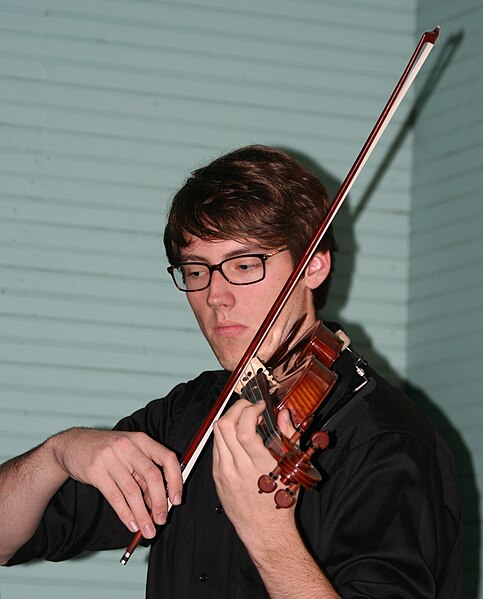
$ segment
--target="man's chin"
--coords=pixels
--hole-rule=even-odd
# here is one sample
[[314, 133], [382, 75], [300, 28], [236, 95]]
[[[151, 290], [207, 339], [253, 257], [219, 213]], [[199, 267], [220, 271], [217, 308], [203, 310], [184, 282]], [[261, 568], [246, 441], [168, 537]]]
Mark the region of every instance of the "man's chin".
[[218, 351], [214, 350], [215, 356], [217, 357], [218, 361], [223, 368], [231, 372], [234, 371], [237, 366], [242, 358], [245, 350], [242, 351], [238, 349], [236, 352]]
[[[243, 357], [248, 346], [248, 345], [241, 347], [233, 347], [231, 351], [230, 351], [225, 348], [217, 348], [211, 347], [218, 361], [223, 368], [231, 372], [234, 371]], [[257, 354], [257, 356], [263, 363], [267, 360], [273, 352], [273, 348], [270, 348], [270, 354], [267, 349], [262, 348]]]
[[[237, 366], [240, 360], [234, 361], [233, 359], [228, 359], [218, 358], [218, 360], [220, 364], [224, 369], [228, 371], [233, 372]], [[241, 359], [242, 355], [240, 358]]]

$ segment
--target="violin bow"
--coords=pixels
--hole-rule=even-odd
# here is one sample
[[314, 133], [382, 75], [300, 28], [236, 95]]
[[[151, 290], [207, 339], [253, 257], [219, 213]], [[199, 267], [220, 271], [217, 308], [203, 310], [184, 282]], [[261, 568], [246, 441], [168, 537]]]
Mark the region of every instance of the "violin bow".
[[[316, 251], [319, 244], [334, 219], [365, 164], [430, 53], [440, 34], [440, 28], [438, 25], [434, 30], [425, 32], [421, 37], [409, 61], [377, 121], [333, 200], [323, 221], [313, 236], [307, 248], [294, 269], [245, 352], [186, 451], [180, 464], [183, 482], [187, 480], [213, 430], [213, 424], [222, 414], [231, 396], [250, 363], [256, 355], [278, 316], [288, 300], [300, 277], [305, 270]], [[142, 538], [142, 533], [138, 531], [121, 557], [120, 563], [125, 566]], [[168, 512], [172, 505], [168, 499]]]

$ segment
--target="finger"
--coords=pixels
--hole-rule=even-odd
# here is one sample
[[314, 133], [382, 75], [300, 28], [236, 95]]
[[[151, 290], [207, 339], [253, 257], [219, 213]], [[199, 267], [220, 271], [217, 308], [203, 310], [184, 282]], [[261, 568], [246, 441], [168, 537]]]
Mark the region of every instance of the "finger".
[[[145, 482], [140, 485], [132, 475], [127, 475], [126, 470], [119, 474], [115, 480], [124, 496], [127, 504], [133, 514], [134, 521], [142, 533], [145, 538], [151, 538], [155, 536], [156, 532], [154, 524], [162, 524], [166, 521], [159, 522], [154, 516], [156, 512], [152, 512], [153, 506], [153, 501], [149, 483], [146, 479], [146, 471], [151, 472], [153, 467], [158, 471], [157, 475], [160, 480], [160, 484], [156, 485], [156, 490], [161, 489], [164, 499], [164, 483], [161, 474], [156, 466], [146, 459], [150, 464], [147, 470], [142, 468], [139, 463], [137, 469], [141, 471], [140, 475], [137, 471], [137, 478]], [[147, 508], [151, 506], [151, 513]], [[151, 490], [153, 486], [151, 482]], [[148, 502], [145, 501], [148, 497]]]
[[296, 431], [293, 425], [290, 412], [287, 408], [283, 408], [279, 413], [277, 417], [277, 422], [280, 432], [286, 437], [290, 439]]
[[[182, 498], [183, 483], [180, 465], [178, 459], [174, 453], [163, 446], [154, 441], [149, 438], [149, 447], [144, 449], [153, 462], [162, 466], [163, 480], [162, 494], [158, 486], [159, 479], [153, 473], [152, 484], [150, 478], [145, 478], [153, 504], [153, 512], [155, 520], [159, 523], [164, 523], [168, 509], [166, 498], [166, 490], [172, 505], [180, 505]], [[161, 521], [157, 521], [159, 516]]]
[[[167, 505], [164, 478], [160, 469], [147, 454], [146, 446], [153, 446], [162, 447], [143, 433], [131, 433], [129, 437], [124, 436], [117, 439], [114, 446], [114, 459], [109, 460], [104, 466], [104, 474], [98, 478], [104, 486], [109, 484], [105, 481], [112, 480], [120, 491], [127, 505], [124, 505], [110, 485], [109, 492], [115, 494], [115, 508], [124, 523], [130, 516], [129, 509], [132, 513], [132, 520], [128, 523], [129, 529], [137, 526], [145, 537], [152, 538], [155, 534], [155, 528], [151, 517], [144, 502], [143, 493], [150, 497], [156, 523], [162, 524], [166, 521]], [[139, 477], [137, 482], [132, 475], [133, 471]], [[140, 478], [146, 484], [141, 487], [139, 483]], [[170, 453], [166, 448], [166, 452]]]
[[[161, 470], [150, 457], [140, 452], [132, 458], [132, 466], [138, 478], [144, 481], [141, 487], [145, 496], [150, 498], [152, 516], [152, 520], [157, 524], [164, 524], [166, 521], [168, 510], [165, 479]], [[139, 510], [138, 503], [133, 496], [126, 497], [128, 503], [133, 510], [137, 522], [141, 529], [145, 525], [150, 524], [145, 519], [145, 515], [143, 510]], [[124, 493], [124, 485], [126, 485], [125, 472], [123, 472], [116, 481]], [[137, 518], [142, 517], [141, 523]], [[135, 501], [133, 505], [130, 500]]]
[[268, 452], [263, 443], [262, 438], [258, 434], [256, 429], [259, 419], [265, 408], [265, 403], [262, 401], [255, 404], [247, 403], [241, 406], [228, 418], [223, 417], [218, 421], [216, 429], [216, 436], [221, 457], [227, 459], [227, 451], [231, 454], [233, 459], [240, 460], [244, 455], [253, 461], [261, 457], [265, 457]]
[[212, 455], [212, 470], [213, 476], [216, 482], [219, 473], [222, 467], [222, 463], [218, 443], [219, 443], [215, 429], [216, 429], [216, 421], [214, 424], [214, 439]]
[[98, 487], [118, 516], [128, 529], [134, 532], [141, 530], [143, 535], [147, 538], [152, 538], [156, 531], [143, 499], [140, 487], [131, 475], [127, 472], [127, 476], [121, 473], [115, 475], [116, 479], [112, 477], [105, 479]]
[[152, 510], [152, 503], [151, 499], [146, 482], [135, 472], [131, 474], [140, 487], [142, 491], [145, 504], [148, 506], [149, 510]]
[[259, 401], [256, 403], [248, 406], [241, 411], [236, 426], [236, 440], [250, 455], [255, 448], [258, 451], [265, 446], [261, 437], [257, 432], [257, 425], [259, 425], [264, 413], [266, 406], [264, 401]]
[[163, 472], [170, 502], [174, 505], [178, 505], [182, 502], [183, 483], [182, 474], [179, 461], [176, 455], [172, 452], [166, 450], [163, 459]]
[[132, 475], [135, 480], [140, 487], [143, 493], [143, 496], [147, 491], [147, 487], [146, 482], [138, 473], [134, 471]]
[[[230, 408], [218, 421], [214, 422], [213, 428], [214, 436], [214, 452], [216, 449], [216, 458], [218, 464], [231, 458], [231, 451], [227, 442], [230, 437], [236, 436], [236, 429], [239, 418], [244, 409], [253, 405], [248, 400], [240, 399], [233, 404]], [[232, 443], [232, 450], [234, 448]]]
[[236, 422], [238, 419], [241, 412], [246, 408], [254, 405], [253, 403], [245, 399], [240, 399], [235, 401], [233, 405], [221, 416], [219, 420], [223, 421], [228, 420]]
[[183, 481], [182, 480], [180, 466], [176, 454], [143, 433], [132, 433], [131, 437], [134, 441], [134, 450], [124, 457], [129, 463], [130, 471], [134, 470], [144, 481], [146, 486], [144, 492], [150, 499], [153, 520], [158, 524], [165, 524], [170, 505], [168, 504], [166, 487], [169, 487], [169, 497], [172, 504], [176, 505], [181, 502]]
[[[221, 431], [219, 421], [216, 421], [213, 426], [214, 441], [213, 448], [213, 465], [217, 467], [221, 466], [224, 463], [232, 463], [233, 461], [232, 454], [227, 444], [225, 439], [227, 435], [227, 430], [224, 432]], [[226, 430], [226, 424], [225, 427]]]

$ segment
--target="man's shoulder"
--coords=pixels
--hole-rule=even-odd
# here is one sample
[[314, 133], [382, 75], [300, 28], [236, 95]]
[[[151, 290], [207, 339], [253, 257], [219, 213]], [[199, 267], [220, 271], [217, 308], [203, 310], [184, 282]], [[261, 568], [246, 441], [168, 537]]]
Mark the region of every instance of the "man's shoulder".
[[414, 444], [433, 452], [443, 443], [440, 434], [419, 406], [401, 389], [393, 385], [369, 368], [368, 374], [372, 383], [371, 388], [367, 393], [353, 399], [354, 405], [348, 412], [347, 416], [340, 421], [337, 432], [344, 438], [347, 449], [385, 437], [394, 436], [404, 437]]
[[[338, 429], [351, 429], [354, 437], [361, 441], [386, 433], [406, 433], [424, 441], [432, 442], [436, 431], [434, 427], [420, 408], [402, 389], [392, 384], [373, 368], [351, 346], [342, 352], [332, 367], [338, 376], [339, 392], [336, 387], [332, 395], [337, 397], [336, 406], [344, 405], [340, 415], [335, 415]], [[324, 321], [325, 325], [334, 332], [342, 328], [338, 323]], [[328, 403], [328, 410], [333, 409], [335, 398], [331, 397]], [[355, 375], [362, 368], [363, 375]], [[356, 393], [354, 389], [361, 390]], [[348, 397], [352, 398], [347, 402]]]

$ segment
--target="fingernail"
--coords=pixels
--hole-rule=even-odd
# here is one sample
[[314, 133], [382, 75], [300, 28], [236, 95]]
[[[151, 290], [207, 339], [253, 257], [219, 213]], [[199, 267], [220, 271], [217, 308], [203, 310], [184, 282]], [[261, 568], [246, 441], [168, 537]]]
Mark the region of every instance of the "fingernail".
[[163, 512], [158, 514], [157, 515], [155, 518], [156, 523], [160, 525], [161, 525], [165, 524], [167, 515], [165, 515], [167, 514]]
[[173, 499], [173, 504], [175, 505], [179, 505], [181, 502], [182, 498], [182, 494], [179, 492], [178, 492]]
[[156, 531], [153, 525], [152, 524], [148, 524], [144, 526], [143, 531], [143, 535], [147, 538], [151, 538], [155, 536], [156, 532]]
[[132, 521], [129, 524], [129, 528], [131, 531], [132, 532], [137, 532], [139, 531], [139, 527], [137, 526], [136, 522]]

